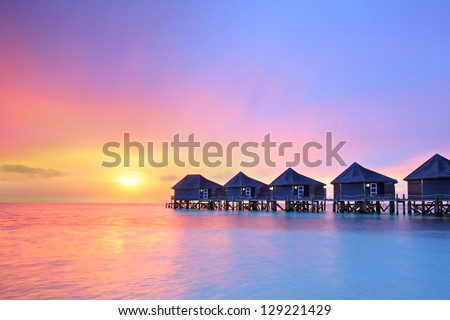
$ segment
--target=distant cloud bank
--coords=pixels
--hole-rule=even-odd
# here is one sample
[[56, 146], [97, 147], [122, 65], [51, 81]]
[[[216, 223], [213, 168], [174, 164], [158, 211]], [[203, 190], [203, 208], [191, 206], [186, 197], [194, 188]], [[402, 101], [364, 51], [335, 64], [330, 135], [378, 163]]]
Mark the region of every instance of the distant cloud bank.
[[158, 178], [162, 181], [174, 181], [178, 178], [176, 176], [172, 175], [163, 175]]
[[26, 175], [32, 178], [47, 178], [64, 176], [66, 173], [53, 169], [46, 169], [34, 167], [30, 167], [25, 165], [19, 164], [6, 164], [0, 166], [0, 171], [6, 173], [13, 173]]

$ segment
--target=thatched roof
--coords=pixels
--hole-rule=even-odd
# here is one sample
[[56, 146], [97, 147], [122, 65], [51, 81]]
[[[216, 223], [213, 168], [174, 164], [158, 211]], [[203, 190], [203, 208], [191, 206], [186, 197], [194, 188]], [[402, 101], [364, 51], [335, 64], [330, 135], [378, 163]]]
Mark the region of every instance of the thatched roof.
[[237, 174], [224, 185], [224, 187], [264, 187], [268, 186], [266, 184], [254, 179], [249, 177], [240, 171], [238, 174]]
[[348, 183], [383, 183], [390, 182], [397, 183], [398, 181], [396, 180], [378, 173], [363, 167], [355, 162], [331, 182], [331, 184]]
[[275, 186], [280, 185], [320, 185], [324, 186], [325, 184], [316, 180], [313, 179], [300, 174], [293, 169], [292, 168], [288, 168], [269, 185], [271, 185]]
[[450, 178], [450, 160], [438, 154], [436, 154], [428, 160], [410, 174], [403, 180], [407, 181], [410, 180], [425, 179], [446, 178]]
[[198, 174], [192, 174], [186, 176], [171, 188], [174, 189], [210, 189], [219, 188], [222, 186], [214, 182], [203, 177], [202, 175]]

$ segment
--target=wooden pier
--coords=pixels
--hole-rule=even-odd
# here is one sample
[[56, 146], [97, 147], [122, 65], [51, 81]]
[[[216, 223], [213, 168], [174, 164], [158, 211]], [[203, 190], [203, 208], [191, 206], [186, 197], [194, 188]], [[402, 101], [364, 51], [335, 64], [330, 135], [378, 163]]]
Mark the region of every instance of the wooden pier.
[[399, 213], [411, 215], [413, 214], [418, 215], [450, 216], [450, 195], [443, 195], [437, 196], [433, 199], [429, 198], [419, 199], [407, 199], [404, 194], [401, 198], [397, 194], [394, 199], [362, 199], [358, 200], [352, 199], [345, 199], [333, 200], [333, 213], [379, 213], [399, 214]]
[[395, 213], [394, 200], [387, 201], [385, 200], [333, 200], [333, 213], [377, 213], [379, 214], [384, 213]]
[[363, 214], [388, 214], [450, 216], [450, 195], [435, 196], [435, 199], [407, 199], [404, 194], [401, 198], [397, 194], [395, 198], [387, 199], [380, 198], [344, 199], [272, 199], [268, 198], [264, 199], [251, 199], [237, 198], [230, 199], [220, 198], [189, 200], [177, 200], [172, 197], [171, 202], [166, 203], [165, 207], [171, 209], [194, 210], [244, 211], [301, 212], [308, 212], [317, 213], [326, 212], [326, 205], [327, 201], [332, 203], [332, 209], [333, 213], [344, 214], [352, 213]]
[[443, 216], [447, 215], [450, 216], [450, 197], [443, 198], [436, 195], [435, 199], [411, 200], [407, 201], [407, 210], [408, 214], [432, 215], [439, 216]]
[[220, 199], [181, 200], [172, 198], [170, 203], [166, 203], [166, 208], [175, 209], [209, 210], [240, 211], [271, 211], [275, 212], [279, 210], [286, 212], [326, 212], [326, 198], [318, 199], [313, 198], [307, 199], [272, 199], [268, 198], [264, 199], [249, 198], [249, 199], [242, 198]]

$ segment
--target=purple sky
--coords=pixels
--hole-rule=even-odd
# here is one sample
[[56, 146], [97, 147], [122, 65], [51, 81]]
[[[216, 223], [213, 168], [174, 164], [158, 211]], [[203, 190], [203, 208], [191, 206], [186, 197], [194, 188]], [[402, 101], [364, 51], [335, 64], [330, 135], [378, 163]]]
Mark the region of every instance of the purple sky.
[[[170, 140], [178, 131], [185, 137], [194, 131], [201, 142], [260, 141], [269, 131], [276, 142], [291, 141], [298, 147], [311, 140], [323, 142], [326, 131], [333, 131], [336, 140], [349, 140], [341, 153], [348, 164], [355, 162], [400, 180], [435, 153], [450, 157], [450, 1], [380, 1], [372, 3], [356, 1], [85, 1], [1, 1], [0, 6], [0, 165], [19, 165], [62, 172], [60, 176], [50, 177], [22, 173], [0, 172], [1, 201], [161, 201], [170, 195], [170, 186], [185, 174], [199, 172], [224, 184], [240, 167], [230, 168], [133, 168], [145, 180], [140, 191], [125, 191], [114, 185], [115, 178], [130, 173], [101, 167], [103, 142], [119, 140], [124, 132], [130, 132], [141, 142]], [[307, 168], [301, 165], [295, 170], [328, 183], [346, 168], [335, 165], [331, 167]], [[281, 163], [276, 169], [262, 165], [246, 172], [268, 183], [286, 168]], [[405, 192], [404, 184], [399, 184], [399, 190]]]

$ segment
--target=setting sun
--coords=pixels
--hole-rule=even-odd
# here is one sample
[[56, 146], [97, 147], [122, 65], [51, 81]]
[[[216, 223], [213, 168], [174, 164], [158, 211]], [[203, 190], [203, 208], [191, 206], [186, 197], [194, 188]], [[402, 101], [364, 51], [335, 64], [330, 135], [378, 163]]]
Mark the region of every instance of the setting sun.
[[133, 187], [138, 185], [142, 182], [141, 181], [140, 177], [136, 176], [122, 176], [117, 180], [123, 185], [129, 187]]

